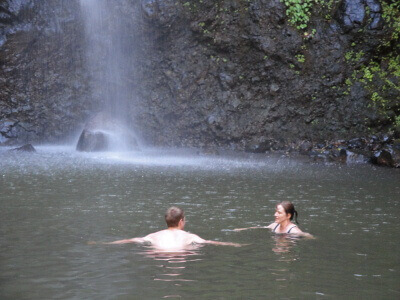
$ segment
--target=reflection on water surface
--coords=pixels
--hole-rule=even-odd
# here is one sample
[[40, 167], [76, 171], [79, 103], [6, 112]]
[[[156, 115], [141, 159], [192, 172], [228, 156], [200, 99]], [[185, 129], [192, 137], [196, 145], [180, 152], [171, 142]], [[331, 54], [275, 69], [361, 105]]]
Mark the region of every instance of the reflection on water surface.
[[[7, 153], [0, 148], [0, 299], [41, 299], [45, 298], [102, 299], [126, 298], [153, 299], [171, 297], [215, 299], [316, 298], [347, 298], [398, 299], [400, 295], [399, 242], [397, 238], [400, 227], [399, 217], [400, 171], [363, 165], [316, 165], [280, 157], [212, 157], [195, 155], [188, 153], [145, 151], [138, 153], [107, 153], [81, 154], [64, 147], [39, 147], [36, 154]], [[208, 245], [185, 253], [169, 254], [155, 253], [141, 245], [87, 245], [88, 241], [111, 241], [125, 238], [142, 236], [165, 228], [163, 217], [165, 209], [173, 204], [185, 208], [187, 220], [186, 229], [206, 239], [251, 244], [240, 248]], [[272, 222], [275, 204], [283, 199], [294, 202], [299, 213], [300, 228], [315, 235], [315, 240], [296, 239], [271, 234], [268, 230], [252, 230], [234, 233], [233, 228], [267, 225]]]

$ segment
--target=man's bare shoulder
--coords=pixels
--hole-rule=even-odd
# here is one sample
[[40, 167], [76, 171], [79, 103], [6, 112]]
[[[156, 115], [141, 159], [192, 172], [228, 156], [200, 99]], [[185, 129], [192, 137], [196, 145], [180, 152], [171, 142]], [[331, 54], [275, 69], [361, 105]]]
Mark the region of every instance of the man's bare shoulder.
[[198, 236], [198, 235], [187, 232], [186, 232], [188, 236], [187, 237], [189, 242], [190, 240], [190, 243], [204, 243], [207, 241], [205, 240]]
[[151, 233], [145, 236], [144, 239], [149, 240], [156, 239], [164, 236], [168, 234], [168, 230], [166, 228], [165, 230], [161, 230], [153, 233]]

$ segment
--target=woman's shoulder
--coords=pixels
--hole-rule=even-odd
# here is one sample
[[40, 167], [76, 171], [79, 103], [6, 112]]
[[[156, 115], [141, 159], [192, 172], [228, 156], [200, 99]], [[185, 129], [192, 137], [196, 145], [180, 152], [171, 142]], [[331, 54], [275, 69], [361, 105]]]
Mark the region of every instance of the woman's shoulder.
[[290, 226], [288, 232], [289, 233], [303, 233], [302, 231], [297, 225], [293, 224], [291, 225]]
[[273, 229], [279, 224], [275, 222], [273, 223], [272, 223], [265, 228]]
[[315, 237], [310, 234], [306, 232], [304, 232], [296, 225], [294, 225], [291, 229], [290, 228], [288, 233], [299, 236], [307, 238], [314, 239], [314, 238]]

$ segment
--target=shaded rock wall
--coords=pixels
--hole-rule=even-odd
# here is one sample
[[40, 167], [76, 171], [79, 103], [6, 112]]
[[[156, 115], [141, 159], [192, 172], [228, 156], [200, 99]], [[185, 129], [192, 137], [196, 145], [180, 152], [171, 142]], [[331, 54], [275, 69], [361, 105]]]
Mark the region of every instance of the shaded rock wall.
[[81, 123], [88, 116], [90, 105], [85, 83], [87, 75], [83, 67], [82, 32], [79, 15], [79, 6], [77, 2], [72, 0], [54, 0], [45, 1], [33, 0], [15, 1], [3, 1], [0, 6], [3, 13], [0, 21], [0, 142], [17, 142], [28, 141], [35, 142], [58, 141], [76, 130], [77, 124]]
[[[371, 84], [363, 76], [374, 67], [386, 72], [390, 66], [385, 56], [395, 57], [399, 44], [391, 40], [393, 30], [384, 22], [381, 1], [375, 0], [343, 1], [325, 1], [331, 5], [313, 7], [311, 18], [306, 29], [297, 29], [286, 14], [286, 6], [278, 0], [140, 0], [115, 1], [115, 10], [120, 11], [126, 30], [124, 48], [131, 48], [136, 60], [130, 78], [125, 78], [135, 92], [130, 101], [131, 126], [141, 132], [148, 144], [178, 146], [225, 147], [260, 152], [270, 149], [279, 149], [290, 143], [305, 140], [317, 141], [341, 138], [345, 139], [376, 132], [385, 132], [391, 128], [400, 112], [399, 90], [392, 87], [383, 90], [386, 78], [398, 87], [398, 76], [372, 77]], [[0, 72], [0, 131], [3, 136], [14, 136], [20, 139], [51, 140], [65, 135], [75, 130], [87, 116], [98, 108], [90, 93], [88, 78], [93, 75], [86, 71], [82, 22], [77, 0], [49, 1], [27, 1], [18, 10], [1, 19]], [[371, 97], [377, 89], [380, 94]], [[7, 5], [17, 2], [9, 0]]]
[[[143, 73], [141, 96], [148, 104], [145, 118], [151, 122], [142, 121], [148, 132], [154, 132], [154, 142], [161, 144], [170, 143], [201, 146], [217, 145], [259, 151], [282, 147], [292, 141], [307, 140], [317, 141], [338, 138], [348, 138], [369, 133], [372, 127], [377, 132], [387, 130], [379, 121], [380, 115], [371, 103], [371, 92], [360, 81], [347, 82], [355, 70], [380, 55], [378, 48], [390, 31], [383, 24], [379, 1], [331, 1], [333, 6], [316, 9], [306, 30], [300, 30], [288, 22], [285, 5], [278, 0], [230, 1], [164, 1], [148, 0], [142, 2], [147, 28], [147, 48], [152, 49]], [[396, 110], [395, 114], [399, 114], [399, 92], [393, 89], [385, 110]], [[362, 57], [352, 64], [346, 57], [350, 53], [362, 53]]]

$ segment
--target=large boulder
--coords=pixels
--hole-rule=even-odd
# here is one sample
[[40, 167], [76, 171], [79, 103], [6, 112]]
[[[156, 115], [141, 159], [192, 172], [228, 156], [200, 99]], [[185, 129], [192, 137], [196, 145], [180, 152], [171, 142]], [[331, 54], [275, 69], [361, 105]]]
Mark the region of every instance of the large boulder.
[[76, 149], [78, 151], [88, 152], [120, 150], [136, 150], [139, 148], [135, 133], [119, 122], [112, 119], [112, 117], [104, 113], [99, 113], [88, 121], [79, 138]]
[[84, 129], [81, 134], [78, 141], [76, 149], [77, 151], [90, 152], [102, 151], [106, 151], [109, 149], [109, 145], [107, 136], [102, 132], [95, 132], [85, 129]]
[[[337, 19], [342, 26], [345, 30], [349, 30], [361, 27], [368, 17], [370, 22], [369, 29], [381, 29], [383, 25], [382, 12], [382, 8], [378, 0], [343, 0], [337, 13]], [[367, 12], [369, 12], [369, 16], [367, 16]]]
[[380, 151], [376, 152], [375, 157], [376, 158], [374, 162], [379, 165], [384, 166], [400, 168], [400, 150], [399, 150], [394, 147], [386, 146], [385, 148]]

